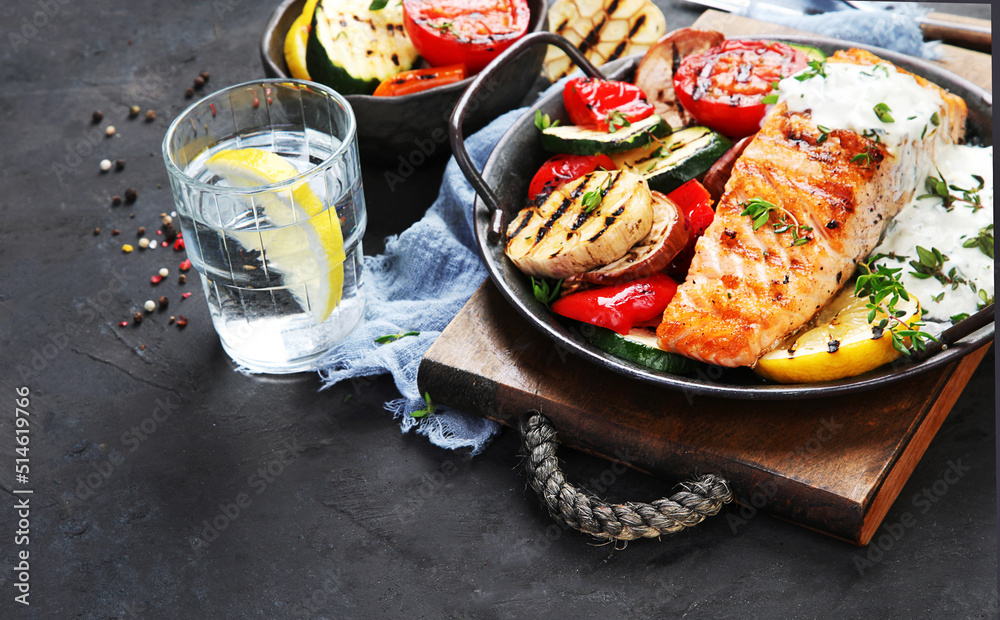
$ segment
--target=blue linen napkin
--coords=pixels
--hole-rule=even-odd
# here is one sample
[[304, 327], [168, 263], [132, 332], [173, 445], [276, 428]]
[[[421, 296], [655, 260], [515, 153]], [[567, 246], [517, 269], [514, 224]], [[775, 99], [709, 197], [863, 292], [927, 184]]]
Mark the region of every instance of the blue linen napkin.
[[873, 11], [847, 10], [831, 12], [819, 15], [797, 15], [779, 10], [768, 4], [751, 3], [741, 14], [757, 20], [778, 24], [842, 40], [881, 47], [909, 55], [931, 59], [940, 59], [939, 41], [925, 43], [916, 18], [928, 13], [929, 9], [923, 8], [915, 4], [897, 4], [892, 11]]
[[[326, 388], [342, 380], [390, 372], [403, 398], [388, 402], [385, 407], [400, 419], [403, 432], [413, 430], [428, 437], [435, 445], [450, 449], [466, 448], [477, 455], [499, 431], [499, 425], [489, 420], [435, 404], [435, 413], [418, 419], [409, 414], [427, 406], [417, 387], [417, 370], [423, 354], [488, 275], [476, 249], [471, 208], [475, 194], [452, 157], [446, 167], [440, 193], [423, 218], [399, 235], [387, 239], [385, 254], [365, 257], [364, 290], [367, 298], [364, 324], [322, 360], [320, 374]], [[480, 170], [498, 140], [525, 108], [521, 108], [505, 114], [466, 140], [466, 149]], [[387, 334], [403, 333], [417, 330], [420, 335], [404, 337], [389, 343], [377, 344], [374, 339]]]
[[[399, 420], [402, 432], [416, 431], [441, 448], [467, 450], [473, 455], [479, 454], [499, 431], [498, 423], [437, 404], [434, 414], [415, 419], [410, 414], [427, 406], [417, 387], [417, 370], [423, 354], [488, 275], [475, 246], [471, 205], [476, 195], [453, 159], [447, 163], [440, 193], [423, 218], [398, 236], [387, 238], [385, 254], [365, 257], [364, 291], [367, 297], [365, 322], [325, 357], [319, 371], [324, 389], [345, 380], [359, 381], [363, 377], [390, 372], [402, 397], [384, 405]], [[913, 55], [933, 54], [933, 48], [924, 45], [914, 21], [855, 10], [815, 17], [799, 17], [794, 24], [785, 15], [773, 16], [749, 15], [830, 36], [858, 41]], [[479, 170], [503, 134], [527, 108], [519, 108], [501, 116], [465, 141], [466, 149]], [[413, 331], [421, 333], [384, 344], [374, 343], [377, 337]], [[549, 88], [542, 96], [561, 87], [561, 82]], [[874, 18], [882, 25], [872, 26]]]

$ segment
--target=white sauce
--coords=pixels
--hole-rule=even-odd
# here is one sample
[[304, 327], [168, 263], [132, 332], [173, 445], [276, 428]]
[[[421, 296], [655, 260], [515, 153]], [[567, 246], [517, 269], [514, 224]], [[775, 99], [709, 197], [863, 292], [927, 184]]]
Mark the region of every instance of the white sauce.
[[[942, 110], [944, 102], [939, 94], [930, 89], [921, 87], [912, 76], [898, 72], [892, 65], [880, 64], [873, 67], [844, 63], [825, 63], [825, 78], [819, 75], [800, 81], [792, 77], [780, 81], [778, 90], [779, 100], [786, 103], [790, 112], [810, 112], [813, 123], [831, 129], [848, 129], [860, 134], [875, 131], [890, 153], [896, 156], [899, 145], [905, 142], [921, 140], [923, 135], [933, 135], [936, 129], [930, 117]], [[892, 122], [886, 122], [877, 115], [874, 108], [881, 104], [887, 105]]]
[[[944, 208], [944, 201], [939, 198], [915, 198], [890, 222], [883, 239], [873, 253], [892, 253], [905, 259], [901, 261], [885, 258], [878, 262], [893, 268], [902, 267], [901, 281], [906, 289], [920, 301], [925, 313], [924, 319], [948, 323], [952, 316], [964, 313], [973, 314], [983, 302], [978, 295], [977, 290], [985, 290], [990, 299], [994, 294], [994, 261], [977, 247], [962, 247], [967, 240], [976, 238], [980, 230], [993, 224], [993, 149], [958, 145], [938, 145], [936, 160], [939, 172], [948, 183], [966, 189], [973, 189], [979, 185], [973, 174], [984, 178], [984, 188], [977, 191], [983, 208], [976, 209], [964, 202], [955, 201], [950, 212]], [[953, 267], [957, 269], [956, 275], [967, 281], [954, 287], [935, 278], [920, 279], [913, 276], [909, 260], [918, 260], [917, 245], [929, 250], [935, 248], [947, 257], [942, 270], [947, 275]], [[963, 192], [950, 190], [950, 194], [961, 197]]]
[[[983, 290], [991, 301], [994, 294], [993, 260], [977, 247], [965, 248], [963, 243], [978, 236], [981, 229], [993, 224], [993, 149], [955, 145], [936, 139], [932, 142], [935, 170], [911, 170], [904, 181], [904, 187], [917, 185], [916, 196], [927, 193], [924, 187], [926, 177], [940, 172], [947, 184], [973, 190], [978, 184], [973, 174], [983, 177], [984, 187], [978, 193], [983, 208], [976, 209], [964, 202], [955, 201], [950, 211], [945, 209], [941, 198], [914, 199], [889, 223], [883, 239], [872, 253], [894, 254], [898, 259], [886, 258], [879, 262], [893, 268], [902, 268], [901, 281], [906, 289], [920, 301], [924, 311], [924, 319], [941, 323], [927, 326], [936, 333], [948, 326], [952, 316], [974, 313], [983, 303], [978, 291]], [[800, 81], [792, 77], [780, 81], [778, 88], [778, 101], [786, 103], [790, 112], [809, 112], [813, 122], [827, 130], [844, 129], [871, 136], [873, 130], [892, 156], [906, 162], [912, 150], [927, 137], [937, 135], [938, 125], [947, 121], [939, 116], [945, 107], [942, 97], [931, 89], [921, 87], [913, 77], [884, 64], [868, 67], [846, 63], [826, 63], [824, 71], [827, 77], [816, 76]], [[948, 258], [942, 270], [946, 276], [954, 268], [964, 283], [953, 285], [933, 277], [922, 279], [913, 276], [909, 260], [918, 261], [917, 245], [928, 250], [935, 248]], [[881, 103], [887, 106], [892, 122], [880, 119], [874, 108]], [[961, 197], [962, 191], [950, 190], [951, 194]]]

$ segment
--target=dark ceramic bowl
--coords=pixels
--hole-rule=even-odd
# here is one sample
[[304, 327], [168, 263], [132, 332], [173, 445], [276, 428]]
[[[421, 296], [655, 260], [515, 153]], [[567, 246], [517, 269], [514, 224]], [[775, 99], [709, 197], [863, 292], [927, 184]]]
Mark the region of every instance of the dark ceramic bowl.
[[[356, 115], [361, 158], [363, 162], [377, 162], [385, 164], [405, 160], [435, 158], [450, 154], [447, 139], [448, 119], [458, 99], [475, 77], [470, 77], [463, 81], [417, 93], [392, 98], [363, 95], [345, 95]], [[540, 47], [522, 57], [518, 63], [492, 73], [484, 86], [479, 106], [469, 113], [467, 123], [472, 128], [481, 127], [497, 116], [519, 105], [540, 74], [546, 49]], [[302, 12], [306, 0], [284, 0], [273, 13], [264, 31], [260, 51], [265, 73], [270, 77], [290, 77], [284, 57], [284, 41], [291, 24]], [[528, 0], [531, 13], [528, 33], [547, 30], [548, 24], [545, 0]]]
[[[994, 339], [993, 305], [944, 332], [950, 345], [917, 362], [903, 358], [894, 363], [855, 377], [824, 383], [787, 385], [768, 383], [749, 370], [707, 366], [694, 373], [675, 375], [660, 372], [620, 359], [593, 346], [584, 338], [578, 323], [562, 320], [534, 298], [530, 279], [523, 275], [505, 255], [503, 245], [495, 233], [518, 212], [524, 203], [528, 184], [534, 173], [549, 155], [543, 151], [534, 121], [535, 110], [567, 123], [560, 92], [554, 92], [542, 98], [511, 126], [491, 153], [480, 176], [461, 144], [463, 107], [466, 99], [474, 99], [477, 83], [473, 84], [458, 105], [450, 127], [452, 144], [458, 163], [477, 191], [474, 212], [478, 247], [491, 278], [514, 308], [536, 328], [568, 350], [608, 370], [640, 380], [692, 393], [731, 398], [772, 400], [810, 398], [865, 391], [914, 376], [956, 361]], [[969, 81], [926, 62], [878, 48], [855, 45], [924, 77], [964, 98], [968, 105], [967, 140], [986, 146], [992, 143], [992, 100], [990, 94]], [[616, 60], [600, 69], [610, 78], [631, 80], [641, 55]], [[746, 37], [797, 41], [818, 47], [829, 53], [849, 46], [834, 39], [781, 35], [775, 36]], [[545, 33], [534, 36], [539, 43], [560, 44], [558, 35]], [[593, 77], [595, 69], [574, 58]], [[563, 49], [573, 57], [572, 50]]]

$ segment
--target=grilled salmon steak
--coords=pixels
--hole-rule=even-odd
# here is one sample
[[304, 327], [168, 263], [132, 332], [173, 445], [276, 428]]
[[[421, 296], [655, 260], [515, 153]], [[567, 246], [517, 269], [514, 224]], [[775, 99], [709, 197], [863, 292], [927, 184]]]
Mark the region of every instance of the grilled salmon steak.
[[811, 78], [782, 80], [780, 98], [736, 164], [717, 207], [715, 219], [698, 242], [688, 275], [665, 312], [657, 331], [660, 348], [724, 367], [753, 366], [758, 358], [803, 326], [834, 297], [876, 245], [890, 219], [912, 198], [932, 170], [935, 145], [961, 140], [968, 108], [960, 98], [865, 51], [854, 49], [834, 54]]

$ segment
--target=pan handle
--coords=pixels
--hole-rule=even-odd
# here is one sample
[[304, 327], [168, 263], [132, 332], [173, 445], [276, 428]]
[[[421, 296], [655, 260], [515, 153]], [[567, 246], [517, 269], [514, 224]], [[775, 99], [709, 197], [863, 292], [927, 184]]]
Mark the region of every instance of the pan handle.
[[459, 166], [467, 179], [485, 204], [492, 217], [487, 239], [491, 244], [495, 244], [501, 239], [504, 228], [503, 211], [498, 198], [486, 182], [470, 157], [465, 147], [462, 126], [471, 101], [479, 99], [482, 85], [493, 73], [514, 60], [525, 50], [538, 44], [550, 44], [558, 47], [590, 77], [604, 79], [603, 74], [583, 56], [581, 52], [566, 38], [551, 32], [537, 32], [524, 36], [501, 54], [479, 73], [460, 98], [450, 118], [449, 125], [449, 134], [452, 151]]

